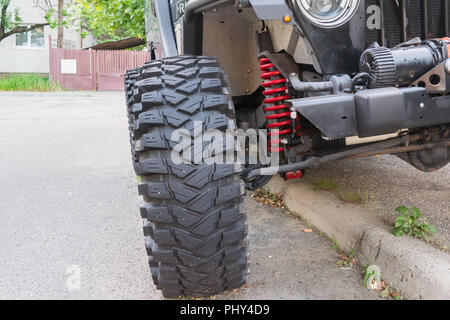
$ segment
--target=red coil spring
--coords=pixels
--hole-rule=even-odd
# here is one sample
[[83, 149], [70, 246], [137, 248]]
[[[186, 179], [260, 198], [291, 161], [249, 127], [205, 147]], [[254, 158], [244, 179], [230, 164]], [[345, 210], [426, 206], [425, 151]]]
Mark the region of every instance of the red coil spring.
[[280, 145], [281, 139], [283, 135], [289, 135], [291, 132], [290, 123], [290, 112], [284, 101], [290, 98], [290, 95], [286, 94], [287, 87], [286, 84], [286, 80], [274, 66], [268, 58], [262, 58], [258, 61], [260, 62], [261, 77], [263, 80], [262, 86], [267, 89], [262, 94], [267, 97], [264, 101], [265, 106], [266, 118], [268, 122], [267, 128], [269, 129], [268, 137], [278, 134], [278, 139], [273, 139], [268, 141], [268, 150], [271, 152], [282, 152], [284, 149]]

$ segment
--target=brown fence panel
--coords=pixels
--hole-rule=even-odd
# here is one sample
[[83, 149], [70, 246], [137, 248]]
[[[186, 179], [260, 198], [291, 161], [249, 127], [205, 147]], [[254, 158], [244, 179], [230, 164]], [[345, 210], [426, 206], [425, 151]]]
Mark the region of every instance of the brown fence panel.
[[[93, 55], [91, 51], [59, 49], [55, 49], [57, 58], [60, 76], [60, 85], [64, 88], [70, 90], [94, 90], [95, 88], [93, 59]], [[76, 73], [67, 73], [67, 71], [63, 70], [63, 62], [72, 62], [76, 66], [74, 69]]]
[[123, 78], [126, 71], [143, 65], [149, 58], [148, 52], [142, 51], [135, 51], [73, 50], [52, 48], [50, 38], [50, 76], [53, 81], [59, 84], [62, 88], [70, 90], [88, 90], [111, 91], [122, 91], [124, 82]]
[[138, 51], [110, 51], [99, 50], [95, 51], [96, 57], [97, 83], [97, 90], [103, 91], [112, 90], [123, 90], [123, 85], [124, 81], [123, 79], [124, 75], [128, 69], [132, 69], [143, 65], [149, 58], [148, 52]]

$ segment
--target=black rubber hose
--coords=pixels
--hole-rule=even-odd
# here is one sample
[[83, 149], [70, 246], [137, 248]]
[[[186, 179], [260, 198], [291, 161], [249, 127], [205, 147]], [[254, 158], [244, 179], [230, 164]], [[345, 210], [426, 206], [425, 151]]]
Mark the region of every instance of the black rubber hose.
[[301, 81], [296, 73], [293, 73], [289, 75], [289, 79], [290, 83], [295, 90], [301, 92], [314, 92], [333, 91], [334, 86], [332, 82], [331, 81], [315, 82], [305, 82]]

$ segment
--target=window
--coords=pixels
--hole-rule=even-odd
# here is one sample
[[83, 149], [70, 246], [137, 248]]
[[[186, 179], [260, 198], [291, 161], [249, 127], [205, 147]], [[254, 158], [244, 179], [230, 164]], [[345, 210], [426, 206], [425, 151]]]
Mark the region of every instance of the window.
[[[23, 32], [16, 34], [16, 45], [17, 47], [28, 48], [43, 48], [44, 46], [44, 29], [43, 27], [39, 27], [28, 32]], [[26, 26], [21, 28], [26, 29]]]
[[[76, 49], [76, 42], [72, 40], [68, 40], [64, 39], [63, 42], [63, 48], [66, 49]], [[57, 40], [52, 38], [52, 48], [57, 48]]]
[[[28, 46], [28, 41], [27, 36], [28, 38], [28, 34], [27, 32], [24, 32], [16, 34], [16, 46]], [[25, 29], [25, 27], [21, 27], [21, 29]]]

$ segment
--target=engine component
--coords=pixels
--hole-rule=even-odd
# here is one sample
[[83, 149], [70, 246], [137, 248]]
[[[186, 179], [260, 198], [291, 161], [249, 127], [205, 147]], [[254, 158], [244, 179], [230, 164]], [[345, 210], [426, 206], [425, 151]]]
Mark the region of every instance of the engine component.
[[446, 72], [450, 74], [450, 59], [447, 59], [445, 62], [444, 67]]
[[[263, 80], [262, 86], [266, 89], [262, 94], [267, 97], [264, 99], [266, 118], [268, 121], [267, 128], [269, 129], [268, 138], [268, 150], [271, 152], [281, 152], [285, 149], [280, 145], [283, 136], [290, 135], [292, 131], [291, 130], [290, 110], [284, 103], [284, 101], [291, 98], [289, 94], [287, 94], [286, 78], [283, 77], [280, 72], [268, 58], [260, 58], [260, 63], [261, 77]], [[277, 135], [279, 136], [275, 139], [269, 139]]]
[[447, 59], [418, 79], [410, 86], [424, 87], [428, 93], [433, 94], [440, 94], [450, 92], [450, 78], [449, 73], [450, 73], [447, 69], [448, 64], [450, 68], [450, 59]]
[[301, 81], [296, 73], [291, 73], [289, 76], [290, 83], [295, 90], [301, 92], [322, 92], [326, 91], [336, 93], [341, 93], [352, 86], [352, 79], [347, 75], [343, 75], [339, 76], [335, 75], [330, 78], [330, 81], [310, 82], [305, 82]]
[[360, 71], [370, 74], [370, 78], [369, 88], [379, 88], [393, 86], [405, 87], [410, 85], [419, 78], [429, 71], [448, 57], [448, 39], [439, 39], [423, 41], [419, 39], [414, 39], [409, 42], [400, 45], [392, 49], [381, 47], [376, 44], [362, 53], [360, 60]]
[[346, 141], [344, 138], [338, 139], [324, 139], [327, 137], [323, 137], [319, 134], [320, 135], [315, 135], [311, 137], [312, 141], [312, 149], [316, 151], [331, 150], [338, 150], [344, 148], [346, 145]]
[[396, 66], [394, 58], [391, 52], [388, 48], [382, 47], [377, 48], [369, 49], [363, 52], [360, 63], [360, 70], [370, 75], [371, 79], [369, 86], [372, 88], [380, 88], [392, 86], [395, 84], [396, 78]]

